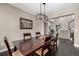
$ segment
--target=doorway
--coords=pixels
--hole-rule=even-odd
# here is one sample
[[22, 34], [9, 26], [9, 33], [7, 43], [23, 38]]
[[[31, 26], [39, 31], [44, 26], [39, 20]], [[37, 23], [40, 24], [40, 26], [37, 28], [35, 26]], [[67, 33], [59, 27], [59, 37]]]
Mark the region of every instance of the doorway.
[[74, 14], [71, 14], [67, 15], [61, 16], [54, 18], [50, 19], [53, 20], [53, 25], [52, 23], [51, 28], [55, 30], [56, 32], [57, 30], [59, 34], [59, 38], [68, 39], [72, 41], [71, 38], [72, 35], [74, 38], [74, 22], [75, 18], [74, 20]]

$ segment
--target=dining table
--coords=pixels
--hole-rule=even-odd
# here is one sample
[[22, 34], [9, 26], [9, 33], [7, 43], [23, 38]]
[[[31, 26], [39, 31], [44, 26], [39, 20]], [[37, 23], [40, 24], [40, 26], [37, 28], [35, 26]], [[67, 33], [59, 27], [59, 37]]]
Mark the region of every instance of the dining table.
[[45, 45], [44, 40], [45, 42], [45, 37], [35, 38], [37, 37], [32, 37], [31, 39], [27, 40], [22, 40], [24, 39], [14, 41], [11, 43], [13, 43], [15, 48], [19, 50], [23, 56], [27, 56], [33, 53], [37, 50], [44, 46]]

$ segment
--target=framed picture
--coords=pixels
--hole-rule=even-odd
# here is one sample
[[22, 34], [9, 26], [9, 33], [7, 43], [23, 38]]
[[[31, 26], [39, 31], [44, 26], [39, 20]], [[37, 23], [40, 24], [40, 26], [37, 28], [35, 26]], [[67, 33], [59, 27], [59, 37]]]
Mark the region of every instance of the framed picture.
[[20, 18], [20, 29], [32, 29], [33, 28], [33, 24], [32, 20], [24, 19], [25, 18]]

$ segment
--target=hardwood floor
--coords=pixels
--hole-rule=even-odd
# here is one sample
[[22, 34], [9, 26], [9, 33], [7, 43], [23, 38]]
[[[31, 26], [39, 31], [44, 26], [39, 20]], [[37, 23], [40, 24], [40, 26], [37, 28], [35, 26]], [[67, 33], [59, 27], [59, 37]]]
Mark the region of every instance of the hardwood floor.
[[[73, 43], [69, 40], [67, 39], [60, 39], [59, 42], [58, 49], [56, 53], [55, 52], [55, 56], [79, 56], [79, 48], [78, 47], [74, 47]], [[50, 54], [48, 55], [53, 56], [54, 56], [54, 53], [52, 53], [53, 51], [52, 49]]]
[[79, 56], [79, 48], [75, 47], [74, 46], [74, 42], [73, 44], [70, 40], [66, 39], [60, 39], [60, 40], [57, 53], [56, 52], [56, 56]]
[[[66, 39], [59, 39], [59, 43], [57, 52], [55, 54], [54, 49], [50, 49], [50, 51], [45, 55], [48, 56], [79, 56], [79, 48], [75, 48], [73, 45], [73, 44], [70, 40]], [[6, 56], [7, 54], [5, 51], [4, 53], [0, 53], [1, 56]]]
[[70, 40], [66, 39], [60, 39], [60, 44], [59, 42], [58, 50], [56, 54], [56, 56], [67, 56], [76, 55], [72, 52], [75, 50], [73, 44]]

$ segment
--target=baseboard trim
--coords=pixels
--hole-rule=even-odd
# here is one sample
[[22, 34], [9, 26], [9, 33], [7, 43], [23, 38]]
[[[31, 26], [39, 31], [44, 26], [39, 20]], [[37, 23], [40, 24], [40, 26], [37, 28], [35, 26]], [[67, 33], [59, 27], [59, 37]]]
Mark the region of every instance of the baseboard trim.
[[[7, 48], [0, 50], [0, 53], [7, 51]], [[14, 47], [11, 47], [12, 50]]]
[[74, 44], [75, 47], [79, 47], [79, 45]]

